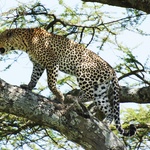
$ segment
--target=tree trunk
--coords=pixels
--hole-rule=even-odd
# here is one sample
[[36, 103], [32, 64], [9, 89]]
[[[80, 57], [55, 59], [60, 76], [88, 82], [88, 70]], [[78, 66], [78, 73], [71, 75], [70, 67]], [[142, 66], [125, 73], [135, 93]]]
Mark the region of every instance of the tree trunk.
[[150, 13], [150, 0], [81, 0], [84, 2], [96, 2], [104, 4], [108, 4], [109, 5], [123, 7], [127, 8], [131, 8], [144, 11], [145, 12], [148, 14]]
[[[125, 146], [109, 129], [109, 128], [100, 121], [91, 115], [87, 113], [83, 107], [81, 107], [77, 101], [77, 97], [79, 90], [75, 90], [68, 93], [65, 97], [65, 104], [63, 105], [57, 103], [40, 95], [30, 92], [32, 91], [27, 91], [16, 86], [11, 85], [0, 79], [0, 111], [3, 112], [13, 114], [17, 116], [26, 118], [35, 122], [40, 125], [51, 128], [60, 132], [66, 136], [70, 140], [79, 144], [87, 150], [107, 150], [111, 149], [116, 150], [126, 150]], [[126, 87], [122, 87], [121, 94], [121, 102], [128, 102], [149, 103], [150, 101], [150, 87], [146, 87], [137, 89], [130, 89]]]
[[[0, 111], [3, 112], [26, 118], [35, 122], [40, 125], [56, 130], [61, 133], [65, 135], [67, 139], [77, 143], [87, 150], [107, 150], [111, 149], [116, 150], [126, 150], [125, 145], [109, 130], [107, 126], [94, 117], [90, 115], [85, 115], [83, 110], [77, 102], [68, 103], [63, 105], [55, 103], [51, 100], [37, 94], [30, 92], [32, 91], [27, 91], [16, 86], [11, 85], [0, 79]], [[71, 95], [67, 95], [65, 100], [75, 98], [77, 97]]]

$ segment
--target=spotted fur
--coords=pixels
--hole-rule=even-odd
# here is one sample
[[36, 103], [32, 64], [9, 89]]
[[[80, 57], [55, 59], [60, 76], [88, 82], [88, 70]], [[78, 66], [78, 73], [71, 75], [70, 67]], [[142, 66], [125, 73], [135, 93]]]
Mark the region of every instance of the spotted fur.
[[[130, 136], [134, 135], [136, 130], [134, 126], [130, 125], [129, 131], [127, 132], [121, 128], [120, 120], [119, 99], [119, 87], [117, 78], [115, 73], [112, 67], [105, 61], [100, 57], [93, 52], [85, 48], [84, 46], [74, 42], [62, 36], [51, 34], [44, 30], [39, 28], [25, 29], [16, 29], [10, 29], [5, 31], [0, 34], [0, 53], [2, 54], [7, 52], [11, 50], [20, 50], [24, 51], [29, 54], [30, 59], [33, 63], [33, 70], [31, 80], [28, 85], [22, 85], [23, 88], [33, 89], [35, 87], [38, 80], [46, 68], [47, 73], [47, 77], [49, 89], [54, 93], [61, 103], [64, 101], [64, 96], [56, 87], [57, 78], [59, 70], [72, 75], [76, 76], [82, 93], [81, 98], [87, 100], [94, 100], [97, 107], [103, 111], [106, 116], [106, 121], [111, 123], [114, 118], [116, 127], [121, 134], [125, 136]], [[111, 106], [108, 97], [108, 92], [110, 85], [113, 90], [113, 109]]]

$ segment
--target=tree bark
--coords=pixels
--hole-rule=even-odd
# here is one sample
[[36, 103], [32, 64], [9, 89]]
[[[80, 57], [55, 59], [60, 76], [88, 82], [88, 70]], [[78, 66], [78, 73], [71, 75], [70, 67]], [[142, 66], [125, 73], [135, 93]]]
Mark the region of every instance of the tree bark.
[[127, 8], [131, 8], [143, 11], [147, 13], [148, 15], [150, 12], [150, 0], [81, 0], [84, 2], [96, 2], [104, 4], [108, 4], [109, 5], [123, 7]]
[[120, 102], [123, 103], [132, 102], [141, 104], [150, 103], [150, 86], [146, 87], [136, 88], [131, 88], [123, 86], [121, 88]]
[[[11, 85], [0, 79], [0, 111], [3, 112], [16, 115], [17, 116], [26, 118], [33, 121], [38, 124], [58, 131], [65, 135], [68, 139], [79, 144], [87, 150], [107, 150], [111, 149], [116, 150], [126, 150], [125, 146], [110, 130], [107, 126], [91, 115], [86, 112], [79, 104], [76, 100], [79, 90], [74, 90], [68, 93], [65, 97], [65, 104], [63, 105], [59, 104], [52, 100], [37, 94], [30, 92], [32, 91], [27, 91], [16, 86]], [[126, 87], [121, 87], [121, 102], [150, 103], [150, 87], [147, 87], [135, 89], [131, 89]]]
[[[15, 115], [19, 117], [23, 117], [33, 121], [38, 124], [56, 130], [61, 133], [65, 135], [67, 139], [77, 143], [87, 150], [107, 150], [111, 149], [116, 150], [126, 150], [125, 146], [110, 130], [107, 126], [91, 115], [85, 115], [85, 113], [77, 102], [68, 103], [63, 105], [55, 103], [50, 99], [23, 89], [19, 87], [11, 85], [0, 79], [0, 112], [3, 112]], [[68, 101], [73, 98], [76, 99], [76, 97], [69, 94], [65, 99]]]

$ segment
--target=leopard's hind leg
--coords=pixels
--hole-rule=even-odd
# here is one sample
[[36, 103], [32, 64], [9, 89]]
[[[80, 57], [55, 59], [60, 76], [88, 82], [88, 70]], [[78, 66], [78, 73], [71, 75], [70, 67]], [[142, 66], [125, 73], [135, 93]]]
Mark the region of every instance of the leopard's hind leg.
[[113, 112], [108, 96], [108, 91], [110, 86], [110, 82], [107, 82], [103, 83], [94, 85], [94, 97], [96, 105], [105, 115], [106, 117], [104, 120], [104, 122], [108, 123], [106, 124], [111, 124], [111, 123], [113, 120]]

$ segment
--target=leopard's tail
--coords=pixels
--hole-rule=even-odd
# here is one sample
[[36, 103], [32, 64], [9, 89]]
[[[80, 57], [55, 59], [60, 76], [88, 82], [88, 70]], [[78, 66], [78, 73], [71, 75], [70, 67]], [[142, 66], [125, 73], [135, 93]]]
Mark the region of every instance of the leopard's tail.
[[114, 119], [116, 127], [120, 134], [122, 134], [124, 136], [132, 136], [136, 133], [136, 129], [134, 125], [132, 123], [130, 126], [128, 131], [126, 131], [121, 127], [120, 118], [120, 111], [119, 102], [120, 88], [118, 82], [118, 80], [115, 74], [114, 75], [114, 76], [112, 80], [113, 97], [113, 109]]

